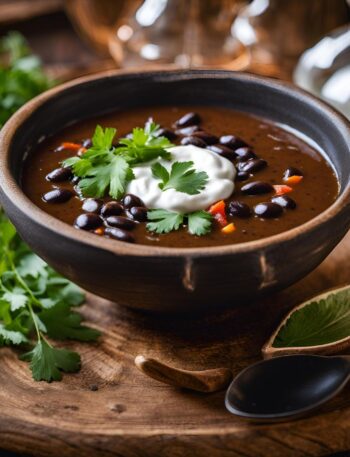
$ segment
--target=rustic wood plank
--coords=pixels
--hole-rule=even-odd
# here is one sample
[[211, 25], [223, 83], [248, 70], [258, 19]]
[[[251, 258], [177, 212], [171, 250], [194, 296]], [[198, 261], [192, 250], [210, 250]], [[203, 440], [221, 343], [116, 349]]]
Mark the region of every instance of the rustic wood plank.
[[7, 24], [9, 23], [27, 20], [40, 15], [48, 14], [59, 11], [63, 8], [63, 0], [0, 0], [0, 24]]
[[350, 281], [350, 271], [347, 264], [350, 246], [350, 233], [321, 266], [298, 284], [263, 301], [240, 309], [227, 310], [204, 316], [153, 316], [131, 311], [90, 295], [84, 313], [91, 324], [104, 332], [99, 344], [72, 344], [82, 354], [83, 368], [78, 375], [65, 375], [63, 382], [49, 385], [32, 381], [27, 365], [19, 360], [13, 350], [5, 349], [0, 351], [0, 402], [1, 406], [0, 427], [0, 443], [3, 448], [19, 452], [34, 452], [37, 456], [68, 457], [75, 455], [100, 457], [111, 456], [163, 456], [172, 457], [185, 456], [238, 457], [281, 456], [288, 457], [321, 456], [350, 449], [350, 387], [311, 416], [289, 423], [261, 425], [246, 422], [229, 414], [223, 406], [224, 393], [203, 394], [177, 389], [160, 383], [141, 374], [134, 365], [133, 360], [136, 354], [141, 353], [187, 369], [207, 369], [223, 366], [231, 368], [235, 373], [260, 358], [260, 349], [275, 326], [290, 307], [324, 289]]

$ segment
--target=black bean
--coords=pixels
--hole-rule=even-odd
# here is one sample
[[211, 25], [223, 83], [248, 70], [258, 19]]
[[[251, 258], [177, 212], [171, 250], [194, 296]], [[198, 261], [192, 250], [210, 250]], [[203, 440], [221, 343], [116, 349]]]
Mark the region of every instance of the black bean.
[[266, 182], [258, 181], [253, 181], [242, 186], [241, 191], [243, 193], [249, 195], [257, 195], [262, 194], [269, 193], [274, 191], [274, 187], [270, 184]]
[[290, 167], [285, 170], [283, 177], [286, 179], [292, 176], [303, 176], [303, 173], [298, 169], [294, 167]]
[[90, 213], [99, 213], [103, 203], [101, 200], [92, 198], [89, 198], [84, 200], [82, 207], [83, 210]]
[[267, 162], [265, 160], [261, 159], [253, 159], [246, 162], [241, 162], [238, 167], [239, 171], [243, 171], [249, 173], [253, 173], [259, 171], [263, 169], [267, 166]]
[[45, 202], [50, 203], [64, 203], [68, 201], [74, 195], [73, 192], [67, 189], [60, 188], [56, 188], [44, 194], [42, 198]]
[[193, 134], [194, 132], [201, 131], [200, 127], [197, 125], [192, 125], [194, 126], [185, 127], [181, 129], [176, 130], [175, 133], [178, 135], [189, 136]]
[[108, 202], [102, 206], [101, 211], [101, 216], [104, 218], [111, 216], [115, 216], [120, 215], [123, 211], [123, 207], [119, 202], [115, 201], [110, 201]]
[[175, 140], [177, 138], [177, 134], [173, 131], [169, 129], [165, 128], [161, 128], [156, 132], [156, 136], [159, 137], [164, 137], [171, 141]]
[[87, 149], [91, 148], [92, 146], [92, 140], [89, 138], [85, 139], [82, 142], [82, 147], [86, 148]]
[[248, 146], [248, 145], [245, 141], [240, 138], [233, 135], [223, 135], [225, 136], [221, 136], [219, 142], [224, 145], [229, 147], [234, 150], [239, 148]]
[[139, 222], [142, 222], [147, 221], [147, 209], [144, 207], [133, 207], [129, 209], [128, 214], [130, 217]]
[[275, 203], [271, 202], [263, 202], [255, 206], [254, 211], [256, 215], [262, 218], [276, 218], [280, 216], [283, 212], [283, 208], [279, 205]]
[[220, 155], [221, 156], [230, 160], [234, 160], [236, 156], [232, 149], [221, 144], [216, 144], [212, 145], [206, 146], [208, 147], [206, 148]]
[[120, 241], [129, 242], [135, 242], [135, 239], [131, 233], [126, 231], [119, 228], [111, 228], [107, 227], [105, 230], [105, 234]]
[[81, 178], [77, 176], [74, 176], [71, 181], [73, 185], [74, 184], [77, 184], [80, 180]]
[[212, 145], [218, 143], [219, 140], [218, 137], [212, 134], [208, 133], [204, 131], [197, 131], [193, 133], [194, 138], [195, 137], [197, 137], [204, 141], [207, 145]]
[[123, 205], [125, 209], [128, 209], [134, 206], [142, 207], [146, 206], [144, 204], [140, 198], [132, 194], [126, 194], [123, 199], [122, 202]]
[[94, 213], [86, 213], [79, 215], [76, 219], [74, 224], [77, 228], [85, 230], [93, 230], [101, 226], [103, 223], [102, 219], [96, 214]]
[[182, 138], [181, 143], [183, 145], [193, 145], [199, 147], [204, 148], [208, 145], [200, 138], [195, 136], [189, 136]]
[[276, 196], [271, 199], [272, 202], [277, 204], [281, 206], [282, 208], [291, 209], [295, 209], [297, 205], [295, 201], [290, 197], [286, 196]]
[[256, 159], [257, 157], [256, 155], [251, 148], [247, 147], [241, 147], [237, 149], [235, 149], [235, 153], [237, 157], [238, 160], [243, 162], [252, 159]]
[[246, 204], [242, 202], [238, 201], [231, 201], [229, 205], [228, 210], [229, 215], [234, 216], [236, 216], [242, 218], [247, 218], [251, 216], [251, 211], [250, 207]]
[[57, 168], [52, 171], [48, 174], [46, 176], [46, 180], [53, 182], [61, 182], [70, 180], [73, 176], [73, 174], [70, 168], [66, 167], [60, 167], [62, 168]]
[[244, 181], [248, 180], [250, 176], [249, 173], [245, 172], [238, 172], [236, 175], [235, 180], [238, 181]]
[[184, 115], [179, 119], [175, 122], [175, 126], [180, 128], [199, 124], [201, 120], [199, 115], [198, 114], [193, 112], [189, 112]]
[[135, 227], [135, 223], [134, 221], [122, 216], [110, 216], [105, 219], [105, 222], [110, 226], [120, 228], [127, 230], [131, 230]]

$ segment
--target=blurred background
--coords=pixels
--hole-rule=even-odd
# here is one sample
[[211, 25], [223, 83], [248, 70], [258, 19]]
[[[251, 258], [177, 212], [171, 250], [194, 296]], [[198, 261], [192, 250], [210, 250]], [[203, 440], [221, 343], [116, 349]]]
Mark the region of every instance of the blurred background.
[[32, 51], [42, 59], [45, 73], [57, 81], [64, 81], [82, 75], [113, 68], [131, 68], [135, 69], [155, 68], [165, 65], [174, 68], [221, 68], [251, 72], [291, 81], [324, 98], [350, 116], [350, 9], [346, 0], [103, 0], [0, 0], [0, 37], [6, 36], [9, 31], [18, 31], [26, 38]]

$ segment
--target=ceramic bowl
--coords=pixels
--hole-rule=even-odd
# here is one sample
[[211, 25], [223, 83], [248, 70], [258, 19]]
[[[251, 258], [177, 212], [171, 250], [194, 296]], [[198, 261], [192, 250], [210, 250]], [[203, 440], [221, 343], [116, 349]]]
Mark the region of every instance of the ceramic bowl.
[[[120, 304], [146, 310], [167, 311], [190, 311], [223, 306], [237, 306], [294, 283], [315, 268], [331, 251], [346, 233], [350, 225], [350, 132], [348, 122], [330, 107], [312, 96], [287, 84], [251, 75], [222, 71], [166, 71], [142, 73], [122, 73], [115, 71], [79, 79], [51, 90], [34, 99], [17, 112], [2, 129], [0, 139], [0, 195], [1, 203], [23, 238], [33, 250], [58, 271], [87, 290]], [[67, 124], [116, 109], [153, 104], [178, 105], [195, 104], [225, 106], [255, 114], [290, 126], [308, 137], [324, 150], [337, 172], [340, 185], [340, 193], [335, 203], [320, 215], [296, 228], [261, 240], [234, 245], [202, 248], [166, 248], [123, 243], [80, 231], [48, 215], [33, 204], [22, 192], [20, 184], [22, 163], [35, 145], [44, 137], [53, 134]]]

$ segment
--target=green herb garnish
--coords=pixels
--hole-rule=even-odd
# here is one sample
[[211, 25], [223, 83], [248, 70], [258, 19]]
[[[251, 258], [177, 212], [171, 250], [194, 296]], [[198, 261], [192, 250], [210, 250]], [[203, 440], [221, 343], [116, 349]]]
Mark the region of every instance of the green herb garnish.
[[31, 362], [31, 368], [34, 379], [47, 381], [60, 380], [62, 376], [61, 371], [72, 372], [78, 371], [80, 367], [80, 357], [77, 353], [63, 349], [58, 349], [52, 346], [47, 337], [60, 340], [71, 339], [82, 341], [95, 341], [99, 335], [98, 331], [81, 325], [82, 316], [73, 309], [84, 303], [84, 295], [78, 287], [52, 270], [45, 262], [29, 250], [27, 246], [19, 237], [14, 227], [0, 210], [0, 346], [7, 345], [34, 345], [33, 349], [22, 357], [26, 360]]
[[11, 32], [0, 40], [0, 128], [14, 112], [33, 97], [53, 86], [54, 82], [46, 76], [43, 71], [40, 59], [36, 56], [32, 54], [23, 36], [17, 32]]
[[187, 214], [183, 214], [175, 212], [159, 209], [149, 210], [147, 214], [149, 222], [147, 225], [147, 230], [160, 234], [178, 230], [186, 218], [188, 219], [188, 230], [193, 235], [201, 236], [210, 232], [212, 223], [212, 216], [208, 213], [204, 211], [199, 211]]
[[205, 211], [199, 211], [188, 214], [188, 231], [193, 235], [202, 236], [210, 233], [212, 226], [212, 220], [213, 218], [211, 214]]
[[197, 172], [193, 167], [194, 164], [191, 160], [186, 162], [174, 162], [169, 173], [166, 168], [159, 163], [155, 163], [152, 167], [153, 176], [161, 180], [163, 182], [158, 185], [164, 191], [172, 188], [179, 192], [182, 192], [191, 195], [199, 194], [201, 190], [203, 190], [208, 180], [208, 176], [206, 172]]
[[279, 331], [272, 344], [273, 348], [317, 346], [335, 342], [350, 336], [350, 287], [336, 292], [331, 292], [325, 297], [318, 300], [312, 300], [293, 312]]
[[147, 224], [147, 229], [152, 232], [160, 234], [164, 233], [168, 233], [172, 231], [178, 230], [183, 223], [184, 218], [183, 214], [165, 210], [161, 209], [155, 209], [147, 212], [148, 221], [152, 221]]
[[164, 137], [156, 136], [160, 126], [152, 122], [148, 122], [144, 129], [140, 128], [135, 128], [130, 139], [126, 138], [120, 139], [117, 147], [113, 146], [113, 141], [116, 134], [116, 129], [110, 128], [103, 129], [101, 126], [97, 126], [92, 139], [92, 146], [82, 157], [74, 156], [64, 161], [62, 165], [71, 167], [75, 175], [82, 178], [78, 185], [84, 197], [104, 197], [107, 193], [113, 198], [121, 198], [125, 193], [127, 185], [134, 177], [132, 167], [138, 164], [150, 161], [160, 157], [167, 159], [171, 157], [170, 153], [165, 149], [173, 145]]

